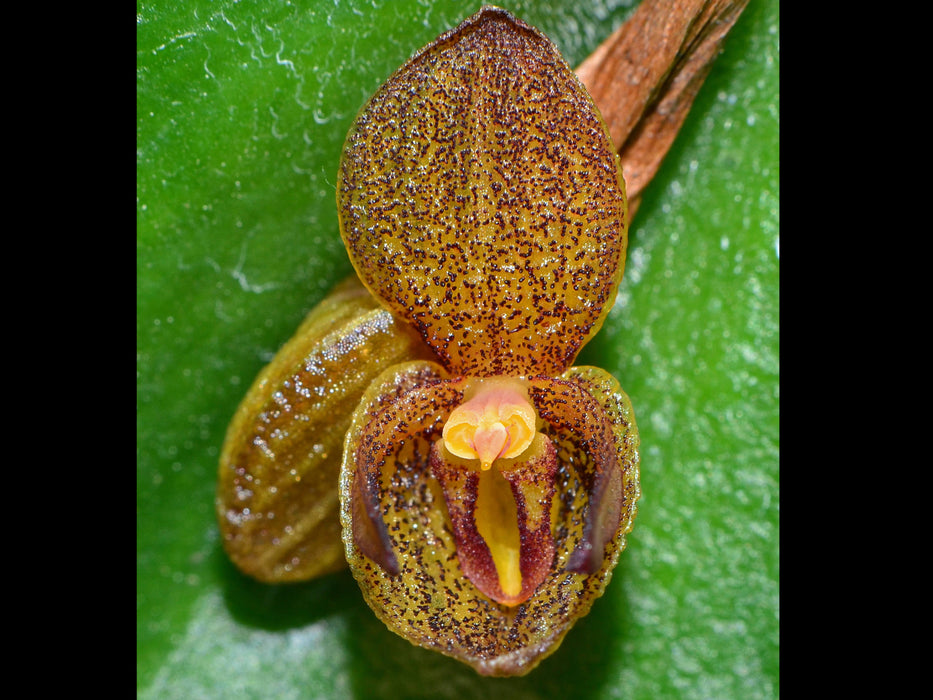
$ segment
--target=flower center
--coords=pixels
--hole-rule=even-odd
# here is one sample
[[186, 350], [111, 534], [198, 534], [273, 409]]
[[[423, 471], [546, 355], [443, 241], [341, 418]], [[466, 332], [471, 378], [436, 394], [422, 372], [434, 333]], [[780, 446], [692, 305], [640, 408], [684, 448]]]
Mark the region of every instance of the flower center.
[[527, 389], [521, 380], [510, 378], [489, 378], [478, 380], [465, 394], [466, 401], [452, 412], [443, 429], [443, 439], [448, 452], [465, 459], [478, 459], [482, 470], [488, 470], [497, 459], [518, 457], [532, 444], [536, 431], [536, 412], [528, 397]]

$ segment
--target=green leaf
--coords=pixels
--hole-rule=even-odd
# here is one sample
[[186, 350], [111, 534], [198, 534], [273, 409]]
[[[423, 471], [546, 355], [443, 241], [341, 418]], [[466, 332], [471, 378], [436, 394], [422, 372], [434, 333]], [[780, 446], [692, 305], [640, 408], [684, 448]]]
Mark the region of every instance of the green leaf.
[[[463, 664], [415, 647], [389, 632], [372, 614], [346, 571], [301, 585], [267, 586], [240, 576], [222, 553], [213, 507], [218, 453], [227, 423], [254, 376], [296, 329], [304, 314], [351, 268], [337, 231], [334, 183], [344, 135], [361, 104], [410, 54], [479, 8], [477, 2], [354, 0], [303, 3], [166, 1], [137, 4], [137, 695], [147, 698], [379, 698], [508, 697], [767, 698], [778, 697], [778, 340], [779, 218], [778, 101], [778, 1], [752, 2], [734, 28], [669, 156], [647, 192], [631, 227], [627, 267], [616, 306], [578, 361], [604, 367], [618, 378], [634, 404], [642, 442], [642, 498], [633, 532], [606, 594], [537, 670], [521, 679], [483, 679]], [[547, 33], [575, 66], [630, 14], [632, 2], [524, 1], [506, 7]]]

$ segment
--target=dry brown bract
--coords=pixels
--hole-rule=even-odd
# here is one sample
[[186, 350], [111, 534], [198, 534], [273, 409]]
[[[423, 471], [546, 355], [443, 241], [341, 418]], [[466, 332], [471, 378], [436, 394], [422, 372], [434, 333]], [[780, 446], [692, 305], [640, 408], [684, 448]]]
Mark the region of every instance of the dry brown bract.
[[626, 184], [630, 216], [636, 211], [643, 191], [654, 176], [680, 129], [700, 88], [721, 48], [723, 40], [747, 4], [749, 0], [645, 0], [631, 17], [577, 68], [576, 72], [600, 110], [611, 137], [619, 152]]

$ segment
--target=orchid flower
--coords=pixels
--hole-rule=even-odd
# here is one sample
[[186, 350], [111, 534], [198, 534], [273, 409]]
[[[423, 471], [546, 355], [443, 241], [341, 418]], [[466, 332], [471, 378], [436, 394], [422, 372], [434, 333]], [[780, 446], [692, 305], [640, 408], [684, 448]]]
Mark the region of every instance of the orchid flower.
[[[614, 377], [599, 368], [572, 366], [583, 345], [598, 331], [614, 301], [624, 265], [628, 219], [624, 182], [615, 149], [592, 99], [551, 42], [537, 30], [498, 8], [486, 7], [414, 55], [364, 105], [347, 137], [336, 183], [341, 235], [359, 279], [372, 296], [350, 282], [306, 322], [280, 363], [257, 381], [257, 398], [238, 413], [225, 444], [218, 507], [228, 551], [243, 570], [267, 572], [258, 541], [282, 546], [305, 523], [319, 519], [326, 485], [278, 507], [247, 509], [259, 482], [307, 477], [343, 444], [338, 490], [344, 554], [369, 606], [389, 628], [415, 644], [458, 658], [485, 675], [522, 675], [555, 650], [567, 632], [603, 593], [630, 531], [639, 497], [638, 438], [632, 405]], [[317, 571], [339, 566], [332, 549], [321, 546]], [[307, 550], [291, 558], [296, 569], [316, 557]], [[341, 408], [363, 393], [354, 411]]]
[[550, 40], [499, 8], [485, 8], [414, 56], [381, 87], [360, 113], [346, 140], [336, 188], [342, 236], [359, 278], [384, 305], [414, 328], [438, 359], [395, 365], [374, 381], [356, 411], [345, 442], [340, 491], [347, 560], [370, 605], [388, 626], [416, 643], [450, 653], [489, 673], [520, 673], [542, 648], [552, 646], [601, 591], [631, 525], [638, 496], [637, 435], [630, 403], [613, 378], [600, 369], [571, 367], [581, 347], [598, 330], [615, 297], [623, 266], [627, 228], [624, 183], [612, 143], [592, 101]]

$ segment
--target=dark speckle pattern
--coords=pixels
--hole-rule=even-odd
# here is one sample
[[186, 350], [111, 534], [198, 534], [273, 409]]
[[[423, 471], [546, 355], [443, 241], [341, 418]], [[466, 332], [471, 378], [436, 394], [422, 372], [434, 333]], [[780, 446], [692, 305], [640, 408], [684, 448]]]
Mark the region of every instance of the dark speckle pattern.
[[352, 261], [364, 283], [394, 311], [409, 320], [452, 373], [470, 376], [558, 374], [568, 368], [585, 341], [598, 329], [613, 299], [623, 268], [627, 220], [624, 187], [615, 152], [595, 105], [552, 43], [537, 30], [496, 8], [485, 8], [417, 54], [388, 80], [361, 112], [348, 135], [338, 177], [337, 195], [342, 234]]
[[[630, 402], [610, 375], [596, 368], [573, 368], [556, 379], [530, 378], [540, 413], [554, 417], [553, 423], [546, 420], [541, 430], [553, 443], [557, 461], [551, 532], [554, 540], [554, 558], [550, 570], [531, 598], [511, 609], [483, 595], [463, 573], [441, 486], [431, 473], [429, 455], [445, 419], [458, 401], [462, 380], [449, 378], [435, 363], [415, 362], [387, 370], [368, 390], [352, 421], [345, 454], [341, 477], [341, 515], [347, 559], [368, 604], [390, 629], [412, 642], [462, 660], [484, 675], [524, 675], [555, 649], [576, 620], [586, 614], [608, 584], [635, 515], [638, 496], [638, 437]], [[591, 576], [567, 570], [568, 564], [585, 539], [592, 517], [588, 489], [597, 481], [600, 470], [618, 473], [623, 491], [612, 532], [601, 545], [600, 564]], [[352, 485], [356, 473], [378, 476], [378, 506], [386, 523], [388, 539], [399, 564], [399, 573], [394, 575], [362, 553], [352, 534], [358, 512], [353, 506]]]

